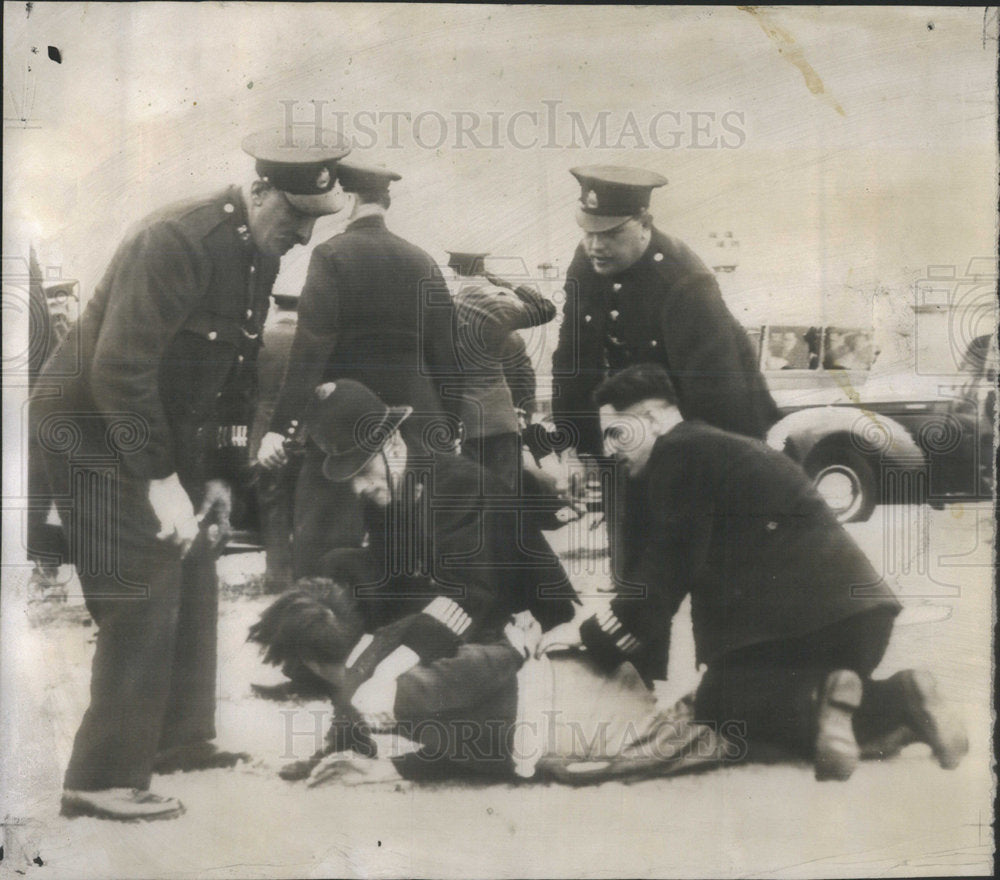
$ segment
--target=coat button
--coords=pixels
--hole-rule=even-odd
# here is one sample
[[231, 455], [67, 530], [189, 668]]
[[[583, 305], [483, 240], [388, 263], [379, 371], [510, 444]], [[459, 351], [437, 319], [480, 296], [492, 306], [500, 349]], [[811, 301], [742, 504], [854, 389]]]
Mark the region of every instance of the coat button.
[[250, 320], [253, 316], [253, 310], [251, 309], [247, 309], [246, 314], [246, 319]]
[[662, 253], [657, 252], [656, 254], [655, 252], [653, 259], [657, 262], [661, 262], [664, 258]]
[[778, 527], [778, 523], [774, 521], [769, 521], [765, 527], [768, 531], [775, 531]]
[[650, 341], [650, 346], [655, 348], [658, 344], [658, 340], [654, 339]]
[[235, 210], [234, 205], [230, 203], [226, 203], [223, 207], [224, 212], [228, 214], [232, 214]]
[[238, 355], [237, 359], [238, 363], [243, 363], [245, 359], [243, 355]]
[[589, 324], [592, 320], [592, 316], [588, 314], [584, 316], [584, 321]]
[[609, 313], [610, 318], [613, 320], [617, 320], [620, 314], [618, 310], [611, 310]]
[[217, 339], [218, 335], [217, 331], [212, 330], [207, 334], [207, 338], [211, 341], [215, 341]]
[[618, 282], [616, 282], [611, 286], [613, 286], [613, 290], [616, 292], [621, 290], [622, 286], [622, 284]]
[[250, 270], [249, 270], [251, 274], [254, 274], [256, 270], [256, 266], [252, 265], [251, 264]]

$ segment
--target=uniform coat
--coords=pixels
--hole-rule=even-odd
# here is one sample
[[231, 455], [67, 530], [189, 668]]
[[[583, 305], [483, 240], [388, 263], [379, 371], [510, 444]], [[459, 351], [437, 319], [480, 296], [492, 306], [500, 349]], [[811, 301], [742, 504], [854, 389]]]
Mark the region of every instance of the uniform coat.
[[614, 572], [619, 596], [611, 603], [612, 613], [585, 622], [582, 631], [592, 649], [616, 662], [627, 655], [646, 673], [659, 677], [663, 672], [649, 664], [665, 657], [670, 623], [684, 597], [690, 593], [697, 660], [710, 666], [726, 655], [750, 646], [799, 638], [850, 617], [881, 607], [896, 613], [901, 608], [888, 587], [794, 462], [760, 442], [728, 433], [698, 421], [685, 421], [658, 439], [646, 467], [636, 479], [623, 482], [626, 499], [615, 512]]
[[455, 382], [459, 375], [454, 349], [454, 309], [447, 286], [431, 256], [387, 230], [383, 216], [367, 215], [351, 222], [344, 232], [319, 245], [312, 254], [307, 279], [299, 301], [299, 317], [284, 384], [271, 425], [273, 430], [284, 434], [291, 421], [299, 419], [318, 383], [347, 378], [362, 382], [390, 406], [410, 405], [418, 417], [413, 424], [425, 427], [428, 419], [455, 405], [450, 398], [441, 399], [442, 383]]
[[368, 548], [356, 550], [335, 550], [327, 555], [321, 574], [355, 586], [355, 598], [370, 628], [381, 626], [419, 609], [435, 596], [441, 595], [459, 604], [472, 619], [467, 637], [475, 641], [500, 632], [512, 613], [529, 609], [546, 628], [572, 618], [574, 592], [560, 563], [531, 517], [524, 516], [516, 503], [488, 498], [497, 493], [492, 476], [465, 458], [445, 455], [431, 458], [412, 458], [402, 479], [404, 489], [389, 507], [365, 506]]
[[591, 394], [605, 377], [635, 363], [656, 362], [667, 370], [675, 384], [681, 411], [686, 418], [699, 418], [722, 429], [761, 439], [779, 416], [747, 335], [723, 302], [715, 277], [685, 244], [653, 228], [649, 247], [635, 265], [615, 278], [596, 274], [581, 244], [577, 249], [566, 276], [566, 299], [558, 345], [553, 357], [553, 412], [575, 428], [577, 451], [600, 455], [602, 438]]
[[148, 501], [148, 480], [177, 473], [197, 506], [205, 479], [226, 475], [228, 466], [215, 441], [234, 425], [249, 425], [254, 389], [254, 370], [259, 334], [279, 261], [257, 256], [250, 240], [244, 203], [238, 187], [209, 198], [172, 206], [144, 220], [121, 244], [80, 321], [45, 366], [34, 393], [39, 440], [89, 609], [99, 627], [89, 707], [76, 738], [65, 782], [67, 789], [147, 788], [157, 749], [214, 737], [217, 586], [214, 555], [200, 537], [183, 561], [177, 548], [155, 539], [160, 526]]

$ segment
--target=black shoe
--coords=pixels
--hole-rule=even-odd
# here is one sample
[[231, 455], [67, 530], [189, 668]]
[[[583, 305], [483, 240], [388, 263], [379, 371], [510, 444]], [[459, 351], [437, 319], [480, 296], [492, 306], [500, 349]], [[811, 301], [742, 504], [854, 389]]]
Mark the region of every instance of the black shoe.
[[65, 817], [90, 817], [120, 821], [148, 821], [177, 818], [185, 812], [183, 804], [175, 798], [157, 796], [147, 790], [112, 788], [92, 791], [65, 790], [62, 796], [61, 815]]
[[830, 673], [821, 687], [817, 712], [817, 731], [814, 762], [816, 780], [847, 780], [855, 770], [860, 757], [860, 751], [853, 729], [853, 715], [860, 705], [862, 697], [862, 683], [858, 674], [850, 670], [837, 670]]
[[254, 695], [263, 699], [282, 702], [321, 699], [329, 699], [330, 695], [329, 686], [302, 681], [289, 680], [275, 685], [266, 685], [251, 683], [251, 690]]
[[911, 670], [898, 672], [887, 681], [899, 691], [907, 721], [919, 741], [929, 744], [941, 767], [947, 769], [954, 769], [969, 750], [968, 739], [964, 726], [959, 718], [947, 708], [939, 694], [936, 681], [931, 673], [925, 670]]
[[884, 760], [896, 756], [904, 747], [918, 741], [917, 736], [909, 725], [904, 724], [860, 744], [862, 760]]
[[212, 742], [200, 741], [168, 748], [158, 753], [154, 765], [154, 772], [161, 775], [174, 773], [234, 767], [238, 762], [248, 762], [252, 759], [249, 753], [221, 751]]

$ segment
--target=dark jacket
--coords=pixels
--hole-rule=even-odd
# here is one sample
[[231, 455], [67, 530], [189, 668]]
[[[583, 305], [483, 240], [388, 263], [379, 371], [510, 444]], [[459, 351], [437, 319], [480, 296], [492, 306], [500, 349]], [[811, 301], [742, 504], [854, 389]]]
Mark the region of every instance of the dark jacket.
[[271, 430], [285, 434], [292, 421], [299, 419], [318, 383], [350, 377], [366, 385], [389, 405], [411, 405], [417, 417], [410, 425], [423, 425], [436, 414], [457, 409], [457, 400], [447, 397], [442, 401], [443, 385], [455, 385], [460, 377], [454, 351], [454, 307], [445, 281], [430, 255], [388, 231], [382, 216], [365, 216], [354, 221], [344, 231], [314, 249], [298, 309], [299, 317], [284, 384], [271, 424]]
[[412, 459], [404, 476], [405, 491], [387, 509], [366, 506], [365, 517], [369, 538], [367, 553], [374, 569], [371, 586], [356, 586], [355, 595], [371, 627], [378, 627], [422, 608], [434, 595], [449, 598], [466, 610], [473, 624], [466, 635], [473, 642], [500, 633], [512, 613], [529, 609], [545, 628], [571, 619], [575, 594], [562, 566], [531, 517], [523, 516], [516, 499], [497, 499], [491, 476], [468, 459], [444, 455]]
[[674, 380], [681, 410], [686, 418], [699, 418], [722, 429], [761, 439], [779, 416], [746, 333], [724, 304], [716, 279], [693, 252], [681, 242], [653, 228], [650, 245], [637, 263], [619, 276], [608, 278], [596, 274], [581, 244], [567, 272], [563, 320], [553, 361], [553, 414], [571, 422], [579, 436], [578, 452], [601, 454], [601, 435], [591, 394], [605, 377], [637, 362], [660, 362]]
[[665, 643], [671, 620], [685, 596], [690, 593], [697, 660], [710, 665], [725, 654], [748, 645], [803, 636], [842, 619], [881, 606], [901, 608], [886, 584], [812, 487], [807, 477], [790, 459], [762, 443], [694, 421], [681, 423], [657, 441], [647, 466], [636, 479], [622, 482], [626, 500], [614, 512], [614, 571], [618, 596], [611, 602], [611, 611], [587, 620], [581, 629], [589, 648], [617, 664], [625, 655], [645, 668], [650, 645]]
[[[45, 366], [39, 381], [38, 399], [41, 439], [47, 450], [79, 457], [112, 456], [134, 477], [143, 481], [177, 472], [190, 487], [222, 468], [215, 454], [219, 432], [250, 424], [255, 392], [255, 366], [260, 334], [279, 260], [257, 256], [248, 231], [245, 206], [239, 188], [234, 186], [212, 197], [171, 206], [143, 220], [122, 242], [79, 322]], [[72, 450], [59, 449], [56, 423], [63, 418], [76, 425], [78, 441]]]
[[466, 437], [475, 438], [515, 432], [519, 426], [507, 370], [523, 369], [524, 343], [515, 331], [545, 324], [556, 316], [555, 306], [532, 287], [522, 286], [513, 289], [492, 284], [486, 277], [460, 277], [454, 299], [457, 323], [457, 352], [463, 378], [461, 415]]

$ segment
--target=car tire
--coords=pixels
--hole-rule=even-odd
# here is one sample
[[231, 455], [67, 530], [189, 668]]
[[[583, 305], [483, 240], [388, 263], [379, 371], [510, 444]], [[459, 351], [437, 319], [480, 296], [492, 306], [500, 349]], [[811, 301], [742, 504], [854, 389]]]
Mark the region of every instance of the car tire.
[[878, 500], [878, 482], [871, 464], [862, 454], [853, 449], [837, 446], [817, 450], [810, 456], [805, 465], [806, 472], [813, 481], [813, 486], [830, 507], [840, 523], [865, 521], [870, 518]]

